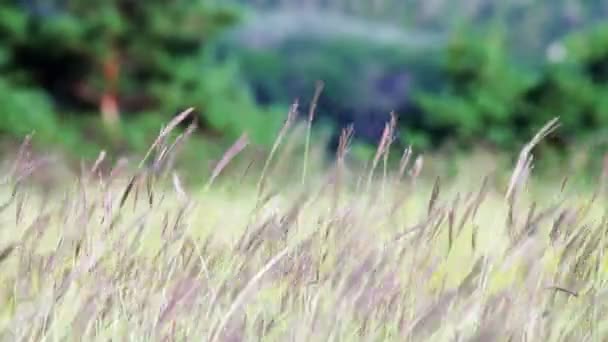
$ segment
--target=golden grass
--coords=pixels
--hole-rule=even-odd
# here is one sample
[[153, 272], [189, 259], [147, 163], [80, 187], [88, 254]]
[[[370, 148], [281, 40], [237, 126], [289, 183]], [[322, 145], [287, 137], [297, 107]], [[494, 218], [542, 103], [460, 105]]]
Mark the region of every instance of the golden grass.
[[[598, 180], [597, 192], [591, 194], [545, 182], [533, 192], [528, 185], [536, 180], [529, 171], [532, 148], [526, 150], [510, 181], [483, 175], [478, 164], [469, 165], [456, 181], [424, 176], [428, 160], [407, 150], [393, 172], [387, 162], [394, 123], [390, 123], [369, 171], [353, 172], [346, 157], [353, 131], [345, 130], [335, 163], [327, 173], [313, 174], [311, 169], [281, 178], [281, 168], [272, 168], [280, 140], [265, 165], [257, 184], [244, 183], [229, 189], [230, 178], [245, 170], [236, 170], [218, 183], [227, 162], [221, 162], [204, 188], [186, 188], [172, 165], [175, 144], [168, 141], [165, 129], [147, 157], [154, 157], [152, 166], [101, 173], [104, 155], [74, 178], [72, 184], [41, 195], [28, 178], [41, 164], [27, 153], [30, 140], [26, 141], [15, 162], [7, 169], [2, 194], [8, 201], [0, 207], [0, 335], [3, 340], [84, 340], [305, 341], [327, 340], [446, 341], [566, 341], [605, 340], [608, 336], [606, 316], [606, 196], [603, 180]], [[244, 149], [244, 140], [239, 140], [224, 160], [232, 160]], [[293, 119], [293, 112], [279, 137], [285, 138]]]

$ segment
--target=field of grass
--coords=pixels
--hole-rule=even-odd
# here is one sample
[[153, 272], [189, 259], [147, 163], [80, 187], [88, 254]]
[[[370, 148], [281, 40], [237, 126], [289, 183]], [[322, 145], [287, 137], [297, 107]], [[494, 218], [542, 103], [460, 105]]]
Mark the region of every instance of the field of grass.
[[425, 177], [427, 160], [406, 150], [394, 171], [384, 165], [390, 148], [391, 124], [366, 172], [351, 170], [348, 159], [349, 131], [345, 131], [334, 165], [327, 171], [280, 171], [280, 150], [291, 120], [278, 135], [277, 148], [260, 171], [243, 178], [247, 165], [229, 170], [228, 164], [248, 145], [245, 137], [234, 144], [217, 164], [206, 187], [186, 187], [170, 161], [188, 134], [169, 140], [169, 132], [187, 113], [168, 125], [151, 148], [149, 156], [140, 165], [109, 165], [102, 154], [94, 165], [83, 165], [81, 172], [53, 187], [39, 187], [35, 174], [47, 172], [44, 161], [30, 154], [27, 140], [4, 170], [0, 206], [0, 336], [3, 341], [526, 341], [600, 341], [608, 339], [606, 315], [606, 179], [599, 178], [594, 192], [579, 191], [565, 182], [538, 182], [530, 172], [532, 147], [555, 127], [552, 122], [524, 149], [509, 178], [485, 176], [480, 164], [469, 163], [455, 179]]

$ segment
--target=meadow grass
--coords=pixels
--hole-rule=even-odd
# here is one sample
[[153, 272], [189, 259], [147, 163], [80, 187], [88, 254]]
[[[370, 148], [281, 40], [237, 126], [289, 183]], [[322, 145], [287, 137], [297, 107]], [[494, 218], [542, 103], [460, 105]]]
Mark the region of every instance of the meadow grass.
[[[107, 165], [103, 152], [93, 165], [83, 164], [81, 172], [46, 190], [35, 184], [35, 174], [47, 172], [45, 161], [32, 155], [28, 138], [3, 173], [4, 202], [0, 203], [0, 337], [8, 341], [260, 341], [602, 341], [608, 337], [606, 318], [606, 171], [593, 192], [578, 192], [567, 183], [536, 182], [531, 172], [533, 147], [557, 126], [552, 121], [524, 148], [509, 180], [485, 174], [480, 164], [466, 165], [462, 174], [453, 180], [424, 176], [428, 161], [407, 149], [393, 171], [387, 166], [395, 122], [388, 123], [377, 152], [366, 171], [350, 169], [348, 154], [353, 130], [345, 129], [333, 165], [323, 173], [299, 170], [278, 150], [294, 122], [295, 105], [272, 153], [252, 183], [248, 166], [226, 169], [247, 145], [247, 136], [241, 137], [218, 163], [205, 187], [186, 187], [172, 163], [193, 128], [174, 139], [170, 132], [187, 116], [186, 112], [167, 125], [140, 164]], [[307, 130], [305, 160], [311, 160]]]

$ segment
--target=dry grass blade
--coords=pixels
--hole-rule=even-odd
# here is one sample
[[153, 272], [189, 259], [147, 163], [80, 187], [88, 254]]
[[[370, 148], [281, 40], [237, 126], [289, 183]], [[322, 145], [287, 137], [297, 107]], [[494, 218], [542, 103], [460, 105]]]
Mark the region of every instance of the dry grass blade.
[[427, 209], [427, 213], [430, 217], [431, 216], [435, 207], [436, 203], [440, 190], [440, 179], [441, 178], [437, 177], [434, 183], [431, 194]]
[[[271, 165], [260, 179], [263, 191], [255, 188], [258, 179], [241, 185], [244, 163], [231, 171], [237, 158], [242, 158], [249, 147], [246, 133], [236, 140], [204, 180], [202, 195], [170, 163], [191, 130], [168, 133], [182, 117], [162, 129], [144, 169], [130, 168], [125, 164], [109, 165], [103, 151], [93, 166], [82, 163], [70, 187], [38, 191], [36, 180], [19, 183], [16, 177], [7, 178], [2, 201], [13, 193], [14, 203], [0, 215], [0, 229], [6, 241], [0, 247], [0, 304], [6, 304], [0, 319], [0, 340], [203, 340], [213, 342], [251, 340], [456, 340], [460, 341], [521, 340], [603, 340], [608, 326], [601, 323], [606, 313], [602, 300], [607, 298], [605, 270], [608, 230], [607, 198], [602, 195], [608, 185], [608, 166], [603, 178], [591, 180], [598, 186], [579, 197], [558, 193], [560, 180], [539, 184], [538, 191], [521, 196], [532, 165], [531, 147], [554, 128], [545, 129], [524, 148], [522, 162], [502, 190], [493, 186], [502, 180], [499, 172], [459, 189], [472, 175], [448, 181], [443, 162], [431, 159], [431, 175], [423, 180], [423, 156], [413, 156], [411, 147], [406, 148], [401, 157], [393, 178], [387, 178], [386, 169], [397, 118], [385, 125], [384, 137], [361, 171], [346, 160], [353, 133], [352, 125], [343, 130], [331, 164], [324, 164], [326, 174], [313, 176], [311, 166], [284, 165], [298, 135], [286, 132], [295, 118], [294, 105], [277, 139], [265, 165]], [[36, 163], [24, 148], [15, 176], [24, 175]], [[384, 169], [384, 179], [375, 179], [369, 192], [365, 183], [374, 162]], [[496, 230], [506, 215], [511, 215], [513, 241]], [[316, 91], [308, 116], [309, 130], [320, 90]], [[227, 187], [206, 193], [205, 189], [225, 180]], [[387, 190], [387, 202], [382, 196], [385, 184], [394, 187]], [[20, 220], [13, 222], [13, 206]], [[508, 203], [503, 197], [510, 184]], [[287, 185], [277, 186], [285, 178]]]
[[[465, 341], [470, 342], [481, 342], [500, 341], [500, 337], [505, 335], [504, 329], [505, 329], [504, 325], [508, 318], [508, 307], [503, 303], [497, 302], [499, 303], [486, 304], [484, 318], [475, 334], [470, 338]], [[511, 338], [507, 338], [508, 341]]]
[[488, 193], [488, 184], [489, 180], [488, 176], [485, 176], [478, 194], [475, 200], [472, 214], [471, 215], [471, 219], [474, 220], [480, 207]]
[[562, 181], [560, 185], [560, 193], [563, 193], [568, 183], [569, 179], [569, 177], [567, 176], [565, 176]]
[[572, 216], [572, 212], [568, 209], [564, 209], [553, 222], [553, 223], [549, 236], [552, 242], [554, 243], [556, 242], [558, 238], [562, 237], [561, 234], [562, 233], [560, 228], [562, 228], [564, 222], [567, 221], [568, 217]]
[[30, 161], [24, 165], [23, 166], [15, 180], [16, 182], [20, 182], [26, 179], [31, 176], [38, 170], [45, 166], [48, 166], [52, 161], [53, 160], [41, 158], [43, 159]]
[[[427, 219], [432, 226], [427, 236], [427, 240], [430, 244], [436, 239], [441, 230], [442, 225], [443, 225], [445, 220], [449, 217], [449, 211], [446, 215], [446, 210], [443, 208], [438, 209], [436, 215]], [[434, 224], [431, 223], [434, 219]], [[425, 231], [421, 231], [422, 234]]]
[[458, 210], [458, 206], [460, 202], [460, 193], [457, 193], [451, 205], [448, 210], [448, 253], [450, 252], [454, 241], [458, 235], [460, 231], [454, 231], [455, 226], [456, 222], [456, 214]]
[[516, 187], [524, 181], [523, 177], [526, 170], [528, 170], [531, 164], [532, 158], [531, 152], [536, 145], [559, 127], [559, 118], [554, 118], [539, 130], [539, 132], [533, 137], [531, 141], [526, 144], [520, 153], [518, 161], [511, 177], [505, 198], [509, 199], [512, 197]]
[[381, 139], [377, 147], [376, 153], [373, 160], [371, 172], [373, 173], [377, 166], [380, 160], [380, 159], [386, 151], [386, 149], [389, 143], [391, 131], [391, 125], [390, 123], [386, 123], [382, 134]]
[[174, 172], [172, 177], [173, 183], [174, 188], [178, 196], [181, 201], [187, 201], [189, 197], [184, 189], [182, 185], [179, 177], [177, 173], [175, 172]]
[[152, 174], [147, 174], [146, 179], [146, 187], [148, 198], [148, 202], [151, 208], [154, 204], [154, 200], [155, 200], [153, 185], [154, 185], [154, 175]]
[[[15, 221], [18, 226], [22, 221], [23, 214], [22, 216], [24, 206], [26, 201], [26, 197], [25, 193], [22, 193], [18, 195], [17, 200], [15, 207]], [[43, 211], [43, 209], [40, 210]]]
[[453, 244], [454, 240], [454, 228], [455, 214], [453, 208], [448, 212], [448, 247], [447, 249], [448, 255], [452, 249]]
[[226, 313], [223, 316], [215, 328], [212, 329], [208, 341], [215, 342], [219, 337], [234, 313], [244, 302], [247, 296], [266, 273], [276, 265], [288, 252], [290, 248], [289, 246], [284, 248], [281, 252], [277, 254], [261, 269], [251, 278], [243, 290], [238, 294]]
[[195, 131], [197, 127], [196, 122], [192, 122], [186, 129], [185, 132], [179, 135], [174, 141], [167, 149], [165, 160], [163, 160], [164, 164], [163, 168], [167, 171], [171, 171], [175, 163], [175, 160], [178, 153], [179, 148], [183, 146], [185, 142]]
[[585, 241], [586, 237], [585, 231], [588, 227], [582, 226], [566, 240], [563, 250], [560, 257], [560, 262], [564, 263], [582, 247]]
[[529, 226], [533, 226], [530, 228], [533, 228], [538, 225], [544, 220], [548, 218], [557, 213], [561, 206], [563, 202], [563, 200], [558, 203], [544, 210], [539, 213], [529, 222]]
[[345, 157], [349, 150], [354, 130], [353, 125], [350, 125], [342, 130], [339, 140], [339, 144], [338, 148], [336, 152], [336, 163], [334, 172], [333, 177], [333, 192], [331, 200], [331, 205], [330, 212], [334, 213], [338, 210], [338, 206], [340, 201], [342, 187], [343, 177], [345, 166]]
[[315, 93], [313, 97], [309, 111], [306, 136], [304, 156], [303, 164], [302, 177], [302, 184], [306, 184], [305, 183], [307, 176], [308, 161], [309, 157], [310, 145], [312, 126], [316, 110], [317, 104], [324, 87], [324, 83], [322, 81], [318, 81], [316, 85]]
[[483, 268], [487, 261], [486, 257], [483, 256], [478, 258], [468, 274], [462, 281], [458, 287], [457, 291], [458, 291], [459, 296], [464, 297], [470, 297], [477, 288], [478, 284], [476, 281], [482, 273]]
[[526, 234], [531, 228], [533, 221], [534, 216], [535, 218], [536, 210], [536, 206], [537, 206], [536, 202], [533, 202], [530, 207], [527, 215], [526, 220], [522, 229], [521, 234]]
[[473, 252], [475, 252], [477, 249], [477, 238], [479, 227], [478, 225], [474, 225], [471, 237], [471, 247]]
[[247, 134], [245, 133], [225, 152], [221, 159], [215, 167], [210, 178], [205, 187], [208, 190], [215, 180], [230, 162], [233, 158], [246, 148], [249, 143], [249, 139]]
[[3, 262], [10, 256], [17, 246], [16, 244], [10, 244], [2, 249], [1, 251], [0, 249], [0, 264]]
[[309, 108], [308, 122], [312, 122], [314, 120], [314, 116], [316, 111], [316, 107], [318, 103], [318, 101], [323, 90], [325, 85], [323, 81], [317, 81], [316, 84], [315, 91], [311, 105], [310, 110]]
[[45, 214], [47, 215], [42, 215], [36, 218], [25, 230], [25, 231], [21, 237], [21, 244], [24, 245], [30, 241], [30, 237], [34, 235], [40, 236], [44, 230], [48, 228], [51, 220], [51, 214]]
[[414, 235], [416, 233], [418, 233], [417, 236], [421, 236], [424, 231], [429, 225], [431, 221], [429, 217], [428, 216], [425, 220], [411, 227], [406, 228], [403, 232], [397, 233], [393, 238], [394, 241], [399, 241], [405, 238], [406, 237]]
[[0, 206], [0, 212], [1, 212], [7, 209], [14, 201], [17, 195], [20, 185], [21, 185], [20, 182], [16, 182], [13, 187], [10, 197], [6, 202], [1, 205]]
[[154, 142], [150, 147], [144, 157], [140, 163], [139, 168], [142, 168], [154, 149], [158, 146], [161, 141], [167, 137], [170, 132], [174, 129], [190, 115], [194, 110], [194, 108], [189, 108], [184, 111], [171, 120], [167, 126], [163, 128], [158, 136]]
[[344, 163], [344, 159], [348, 152], [352, 139], [354, 131], [354, 126], [351, 124], [342, 130], [339, 140], [339, 145], [337, 151], [337, 160], [338, 164]]
[[388, 152], [388, 148], [390, 144], [392, 132], [392, 126], [393, 124], [391, 119], [391, 122], [386, 123], [382, 134], [381, 139], [377, 147], [375, 156], [374, 156], [371, 167], [368, 177], [368, 181], [367, 185], [368, 187], [368, 191], [371, 185], [373, 178], [374, 173], [377, 167], [381, 157], [385, 156]]
[[411, 171], [410, 169], [410, 177], [413, 179], [411, 180], [416, 180], [419, 176], [421, 174], [424, 162], [424, 159], [422, 155], [421, 155], [417, 157], [417, 158], [412, 169]]
[[578, 297], [579, 295], [577, 292], [567, 289], [563, 287], [557, 286], [549, 286], [544, 289], [551, 290], [553, 290], [559, 292], [565, 293], [569, 295], [574, 297]]
[[474, 207], [475, 203], [473, 202], [467, 206], [462, 216], [458, 225], [457, 232], [457, 237], [463, 230], [465, 225], [470, 219], [474, 210]]
[[395, 134], [397, 127], [397, 116], [395, 112], [390, 112], [391, 119], [389, 123], [389, 130], [388, 135], [387, 142], [383, 156], [383, 168], [382, 191], [383, 196], [385, 192], [386, 182], [388, 175], [388, 162], [392, 144], [395, 138]]
[[409, 147], [405, 149], [401, 158], [399, 166], [399, 170], [398, 175], [399, 175], [399, 179], [402, 179], [405, 173], [405, 171], [409, 163], [412, 153], [412, 148], [410, 145]]
[[157, 325], [158, 333], [164, 324], [173, 319], [176, 314], [177, 307], [188, 299], [188, 301], [192, 301], [194, 296], [200, 287], [199, 283], [188, 277], [179, 281], [173, 287], [168, 301], [159, 315]]
[[32, 138], [35, 133], [32, 133], [25, 136], [24, 140], [20, 146], [18, 151], [17, 156], [9, 173], [2, 182], [2, 184], [8, 183], [9, 179], [17, 174], [24, 161], [29, 158], [29, 154], [27, 153], [27, 149], [31, 147]]
[[137, 175], [134, 175], [130, 180], [127, 186], [124, 191], [119, 204], [119, 209], [122, 209], [128, 197], [132, 190], [137, 178]]
[[292, 105], [288, 113], [287, 118], [278, 135], [274, 143], [267, 159], [262, 170], [260, 178], [258, 182], [257, 186], [258, 198], [263, 194], [266, 179], [266, 175], [271, 162], [278, 149], [289, 129], [295, 121], [297, 117], [298, 113], [298, 109], [299, 103], [297, 99]]
[[409, 331], [408, 335], [414, 338], [430, 335], [435, 329], [440, 326], [442, 322], [442, 318], [448, 310], [452, 302], [456, 299], [457, 291], [453, 291], [442, 295], [442, 296], [437, 302], [427, 309], [425, 313], [419, 316], [412, 324], [408, 330]]
[[92, 167], [90, 171], [91, 174], [95, 174], [98, 170], [101, 165], [101, 163], [105, 160], [106, 156], [106, 151], [104, 150], [102, 150], [99, 155]]

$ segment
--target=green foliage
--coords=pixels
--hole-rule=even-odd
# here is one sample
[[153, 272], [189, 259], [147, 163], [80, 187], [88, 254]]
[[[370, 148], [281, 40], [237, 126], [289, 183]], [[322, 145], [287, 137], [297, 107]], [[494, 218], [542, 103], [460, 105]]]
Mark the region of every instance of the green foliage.
[[559, 116], [563, 126], [558, 136], [550, 141], [562, 147], [567, 142], [580, 142], [599, 133], [608, 121], [608, 100], [606, 102], [608, 73], [608, 32], [606, 24], [588, 30], [576, 33], [555, 44], [554, 49], [564, 49], [563, 56], [557, 56], [555, 61], [548, 60], [540, 71], [532, 71], [515, 62], [508, 52], [508, 46], [499, 32], [480, 37], [455, 38], [448, 47], [444, 61], [440, 66], [446, 76], [439, 93], [424, 92], [417, 96], [417, 101], [425, 113], [430, 128], [439, 130], [443, 133], [440, 139], [450, 138], [468, 147], [480, 141], [485, 141], [497, 147], [511, 149], [519, 145], [539, 127], [555, 116]]
[[428, 117], [429, 124], [435, 128], [440, 128], [455, 136], [460, 143], [469, 144], [484, 138], [498, 145], [506, 145], [526, 136], [522, 136], [514, 129], [513, 110], [522, 96], [534, 80], [526, 71], [520, 69], [508, 59], [501, 35], [476, 38], [458, 37], [448, 46], [445, 59], [440, 66], [446, 75], [442, 91], [438, 94], [423, 93], [417, 99]]
[[608, 103], [606, 99], [608, 92], [608, 36], [608, 25], [600, 24], [585, 31], [572, 34], [559, 43], [563, 51], [563, 58], [547, 66], [543, 77], [532, 87], [528, 91], [522, 111], [526, 115], [541, 120], [550, 116], [559, 115], [563, 123], [562, 138], [567, 142], [574, 142], [593, 138], [602, 133], [608, 122]]
[[[608, 118], [608, 101], [606, 95], [608, 75], [608, 31], [601, 25], [577, 32], [554, 44], [548, 54], [558, 54], [539, 60], [540, 68], [521, 62], [520, 53], [513, 49], [510, 33], [497, 21], [484, 32], [468, 27], [453, 35], [445, 47], [421, 51], [411, 51], [401, 46], [385, 46], [354, 39], [336, 41], [329, 39], [314, 40], [297, 35], [270, 49], [234, 49], [246, 80], [255, 89], [258, 100], [269, 103], [278, 102], [286, 103], [296, 97], [311, 95], [316, 79], [322, 79], [326, 84], [317, 110], [344, 124], [361, 120], [360, 127], [370, 126], [366, 118], [371, 112], [382, 119], [390, 110], [396, 110], [400, 117], [401, 126], [399, 134], [401, 141], [419, 148], [429, 148], [447, 143], [461, 147], [470, 147], [481, 143], [502, 149], [515, 150], [540, 127], [553, 117], [560, 116], [564, 129], [548, 142], [559, 149], [576, 137], [576, 143], [597, 135]], [[410, 84], [406, 89], [384, 98], [378, 88], [378, 80], [383, 80], [382, 75], [393, 75], [406, 70]], [[563, 61], [553, 61], [560, 58], [560, 44], [565, 46], [567, 58]], [[371, 142], [378, 142], [376, 136]]]
[[56, 146], [73, 153], [83, 155], [91, 155], [96, 152], [91, 150], [91, 145], [79, 131], [76, 127], [71, 127], [69, 123], [60, 121], [56, 116], [50, 101], [44, 94], [31, 89], [20, 87], [15, 87], [0, 79], [0, 132], [8, 132], [17, 139], [22, 139], [29, 134], [35, 134], [35, 145]]
[[[551, 117], [560, 116], [563, 127], [551, 142], [558, 148], [572, 142], [592, 141], [608, 122], [608, 25], [602, 23], [574, 33], [552, 46], [551, 59], [532, 64], [542, 66], [533, 70], [517, 61], [512, 32], [487, 22], [482, 30], [468, 29], [454, 35], [447, 46], [420, 50], [395, 43], [386, 44], [362, 39], [313, 39], [304, 35], [289, 39], [271, 49], [233, 49], [231, 58], [217, 59], [216, 38], [240, 19], [240, 12], [234, 8], [212, 5], [208, 1], [182, 0], [172, 2], [116, 0], [97, 2], [74, 0], [42, 2], [33, 0], [8, 2], [0, 6], [0, 133], [20, 137], [35, 130], [41, 143], [58, 143], [80, 154], [93, 154], [95, 144], [123, 148], [143, 149], [165, 121], [190, 105], [195, 108], [204, 133], [230, 141], [246, 131], [255, 144], [270, 146], [284, 118], [287, 105], [297, 98], [306, 106], [318, 79], [326, 83], [318, 108], [319, 115], [342, 125], [357, 122], [367, 141], [376, 143], [384, 123], [377, 125], [393, 109], [400, 115], [400, 141], [423, 149], [453, 141], [459, 146], [469, 146], [484, 142], [498, 148], [516, 149]], [[121, 124], [112, 130], [100, 129], [99, 102], [110, 85], [105, 67], [114, 57], [119, 68], [116, 90], [121, 112]], [[518, 31], [537, 23], [528, 14]], [[501, 11], [507, 22], [517, 8]]]
[[58, 132], [58, 125], [49, 102], [43, 94], [24, 88], [11, 87], [8, 83], [0, 79], [0, 102], [2, 105], [0, 117], [0, 130], [7, 131], [11, 131], [21, 136], [29, 134], [32, 130], [36, 130], [40, 135], [48, 139], [52, 136], [54, 132]]
[[[178, 106], [183, 102], [183, 98], [189, 98], [196, 99], [195, 106], [205, 113], [203, 118], [208, 126], [213, 129], [234, 138], [245, 132], [254, 143], [269, 147], [274, 140], [274, 135], [279, 129], [286, 114], [286, 107], [278, 105], [274, 107], [266, 108], [258, 106], [255, 100], [251, 95], [248, 87], [243, 86], [239, 74], [238, 66], [233, 62], [216, 63], [210, 53], [206, 54], [196, 63], [189, 66], [185, 64], [176, 69], [177, 79], [171, 90], [180, 91], [179, 84], [192, 84], [197, 86], [188, 89], [180, 88], [187, 93], [179, 94], [166, 94], [167, 105], [171, 105], [171, 100], [175, 101], [173, 105]], [[198, 69], [198, 77], [194, 72]]]
[[[143, 2], [123, 0], [96, 2], [77, 0], [45, 3], [35, 1], [6, 3], [0, 6], [0, 79], [3, 115], [0, 119], [0, 131], [5, 134], [20, 135], [35, 129], [49, 138], [58, 136], [60, 131], [71, 129], [70, 136], [85, 135], [78, 132], [93, 126], [100, 127], [99, 105], [103, 94], [112, 87], [106, 68], [110, 64], [117, 68], [118, 78], [115, 90], [123, 122], [122, 129], [111, 131], [98, 130], [86, 137], [104, 144], [108, 142], [120, 144], [127, 143], [131, 149], [144, 145], [143, 140], [152, 125], [157, 132], [161, 124], [177, 112], [191, 106], [195, 107], [205, 129], [216, 131], [229, 140], [247, 130], [254, 142], [265, 144], [283, 118], [274, 111], [259, 108], [238, 80], [237, 70], [229, 63], [222, 63], [207, 57], [210, 44], [216, 35], [239, 19], [238, 11], [233, 8], [214, 6], [205, 1], [185, 0], [168, 2], [157, 0]], [[63, 117], [70, 120], [70, 125], [58, 125]]]

